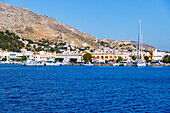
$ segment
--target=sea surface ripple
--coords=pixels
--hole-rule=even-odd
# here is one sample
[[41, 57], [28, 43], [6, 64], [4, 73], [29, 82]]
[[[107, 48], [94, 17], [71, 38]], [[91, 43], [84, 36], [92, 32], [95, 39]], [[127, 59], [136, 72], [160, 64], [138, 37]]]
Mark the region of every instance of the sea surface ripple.
[[79, 113], [84, 112], [88, 113], [99, 112], [162, 112], [170, 112], [170, 67], [146, 67], [142, 68], [130, 67], [92, 66], [94, 67], [76, 66], [32, 66], [10, 65], [2, 64], [4, 65], [0, 65], [0, 112], [66, 112], [77, 112]]

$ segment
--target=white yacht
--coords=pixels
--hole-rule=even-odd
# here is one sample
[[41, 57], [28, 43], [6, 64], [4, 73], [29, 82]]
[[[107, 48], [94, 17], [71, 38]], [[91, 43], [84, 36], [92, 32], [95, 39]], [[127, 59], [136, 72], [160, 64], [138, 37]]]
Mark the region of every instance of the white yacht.
[[142, 35], [141, 34], [141, 18], [139, 21], [139, 29], [138, 38], [138, 42], [137, 55], [137, 61], [134, 65], [137, 67], [146, 66], [146, 63], [142, 62], [144, 61], [139, 61], [140, 49], [140, 39]]

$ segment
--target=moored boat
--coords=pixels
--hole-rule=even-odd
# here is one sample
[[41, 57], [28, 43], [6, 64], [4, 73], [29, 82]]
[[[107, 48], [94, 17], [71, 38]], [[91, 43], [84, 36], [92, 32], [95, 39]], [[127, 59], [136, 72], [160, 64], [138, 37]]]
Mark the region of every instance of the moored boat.
[[146, 63], [140, 62], [136, 62], [135, 65], [137, 67], [141, 67], [146, 66]]
[[55, 65], [53, 66], [59, 66], [63, 64], [59, 62], [57, 62], [53, 64]]
[[38, 61], [37, 64], [37, 66], [44, 66], [46, 64], [44, 62], [40, 61]]
[[139, 61], [140, 49], [140, 39], [142, 35], [141, 34], [141, 18], [139, 21], [140, 26], [139, 24], [139, 28], [138, 38], [138, 42], [137, 55], [137, 61], [134, 65], [137, 67], [147, 66], [145, 65], [147, 64], [142, 61]]
[[54, 66], [55, 62], [55, 61], [51, 59], [47, 59], [49, 60], [46, 60], [45, 65], [48, 66]]
[[92, 66], [94, 65], [90, 62], [88, 62], [83, 65], [85, 66]]
[[113, 63], [113, 66], [119, 66], [119, 63]]
[[119, 64], [119, 66], [128, 66], [128, 63], [125, 61], [121, 61]]
[[36, 61], [32, 61], [30, 62], [26, 62], [22, 65], [27, 66], [34, 66], [38, 65], [34, 62]]

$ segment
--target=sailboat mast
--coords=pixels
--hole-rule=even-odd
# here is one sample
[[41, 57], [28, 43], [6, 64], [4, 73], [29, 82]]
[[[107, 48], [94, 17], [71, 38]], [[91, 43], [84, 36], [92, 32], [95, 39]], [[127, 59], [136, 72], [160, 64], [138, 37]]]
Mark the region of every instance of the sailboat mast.
[[141, 33], [141, 18], [139, 21], [139, 27], [138, 38], [138, 42], [137, 55], [137, 62], [139, 60], [140, 50], [139, 51], [140, 47], [140, 43]]

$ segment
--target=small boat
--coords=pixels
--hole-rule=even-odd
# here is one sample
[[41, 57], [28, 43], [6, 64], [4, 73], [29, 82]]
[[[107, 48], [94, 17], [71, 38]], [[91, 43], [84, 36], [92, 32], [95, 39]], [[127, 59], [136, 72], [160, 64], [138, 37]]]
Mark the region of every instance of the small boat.
[[119, 63], [113, 63], [113, 66], [119, 66]]
[[67, 63], [65, 62], [63, 62], [62, 65], [67, 65]]
[[119, 64], [119, 66], [128, 66], [128, 63], [125, 61], [121, 61]]
[[136, 62], [135, 65], [135, 67], [142, 67], [146, 66], [146, 63], [140, 62]]
[[55, 62], [55, 60], [51, 59], [47, 59], [45, 63], [46, 66], [54, 66]]
[[20, 62], [14, 61], [13, 64], [22, 64], [22, 62]]
[[57, 62], [53, 64], [55, 65], [53, 66], [59, 66], [63, 64], [59, 62]]
[[46, 64], [44, 62], [40, 61], [38, 61], [37, 64], [37, 66], [44, 66]]
[[1, 64], [10, 64], [10, 61], [2, 61]]
[[53, 66], [54, 64], [54, 62], [52, 61], [46, 61], [45, 65], [48, 66]]
[[92, 66], [94, 65], [90, 62], [86, 62], [88, 63], [84, 64], [84, 66]]
[[29, 61], [31, 62], [26, 62], [22, 65], [27, 66], [34, 66], [38, 65], [34, 62], [36, 61]]

